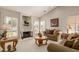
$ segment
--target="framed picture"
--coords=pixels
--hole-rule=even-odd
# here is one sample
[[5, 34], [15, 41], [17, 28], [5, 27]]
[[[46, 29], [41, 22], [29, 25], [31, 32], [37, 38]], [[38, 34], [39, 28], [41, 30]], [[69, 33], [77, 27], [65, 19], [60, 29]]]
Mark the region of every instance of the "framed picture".
[[51, 19], [50, 22], [51, 27], [58, 27], [59, 25], [59, 19], [57, 18], [53, 18], [55, 19]]

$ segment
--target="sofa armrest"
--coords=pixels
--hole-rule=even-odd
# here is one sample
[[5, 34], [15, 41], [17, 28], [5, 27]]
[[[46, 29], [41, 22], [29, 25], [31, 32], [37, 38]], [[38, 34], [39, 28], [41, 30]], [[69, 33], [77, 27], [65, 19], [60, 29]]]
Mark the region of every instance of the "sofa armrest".
[[79, 50], [77, 50], [67, 47], [53, 43], [50, 43], [47, 48], [48, 52], [78, 52]]

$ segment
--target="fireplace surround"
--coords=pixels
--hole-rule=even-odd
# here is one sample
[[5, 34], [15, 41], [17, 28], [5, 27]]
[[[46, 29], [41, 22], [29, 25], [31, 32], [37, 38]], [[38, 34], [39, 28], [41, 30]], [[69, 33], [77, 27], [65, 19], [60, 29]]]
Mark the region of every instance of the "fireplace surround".
[[30, 31], [27, 31], [23, 32], [22, 40], [24, 38], [32, 37], [32, 32]]

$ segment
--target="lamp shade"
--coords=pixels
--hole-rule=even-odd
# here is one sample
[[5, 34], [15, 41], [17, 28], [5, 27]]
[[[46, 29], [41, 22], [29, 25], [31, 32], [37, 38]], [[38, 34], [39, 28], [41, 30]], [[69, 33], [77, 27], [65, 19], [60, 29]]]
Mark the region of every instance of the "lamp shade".
[[72, 29], [71, 25], [67, 25], [67, 29]]
[[0, 30], [10, 30], [11, 29], [11, 25], [5, 24], [0, 24]]

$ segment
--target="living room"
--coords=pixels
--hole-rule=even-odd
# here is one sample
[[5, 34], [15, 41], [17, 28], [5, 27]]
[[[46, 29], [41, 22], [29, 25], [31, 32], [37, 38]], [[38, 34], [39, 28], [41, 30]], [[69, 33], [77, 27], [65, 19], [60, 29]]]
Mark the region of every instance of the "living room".
[[[0, 30], [2, 34], [0, 35], [4, 34], [2, 38], [1, 36], [1, 46], [0, 50], [3, 51], [7, 51], [24, 52], [48, 52], [46, 51], [55, 52], [65, 52], [63, 51], [67, 52], [69, 51], [75, 52], [73, 51], [78, 51], [79, 47], [78, 41], [79, 23], [79, 19], [78, 21], [79, 14], [78, 16], [79, 12], [79, 7], [77, 6], [37, 6], [39, 7], [35, 6], [1, 6], [0, 9]], [[10, 40], [6, 40], [10, 37], [12, 38]], [[70, 38], [75, 37], [72, 39]], [[13, 41], [14, 43], [14, 44], [12, 43]], [[13, 44], [13, 49], [12, 47]], [[29, 48], [28, 46], [29, 44]], [[5, 33], [6, 32], [8, 33]]]

